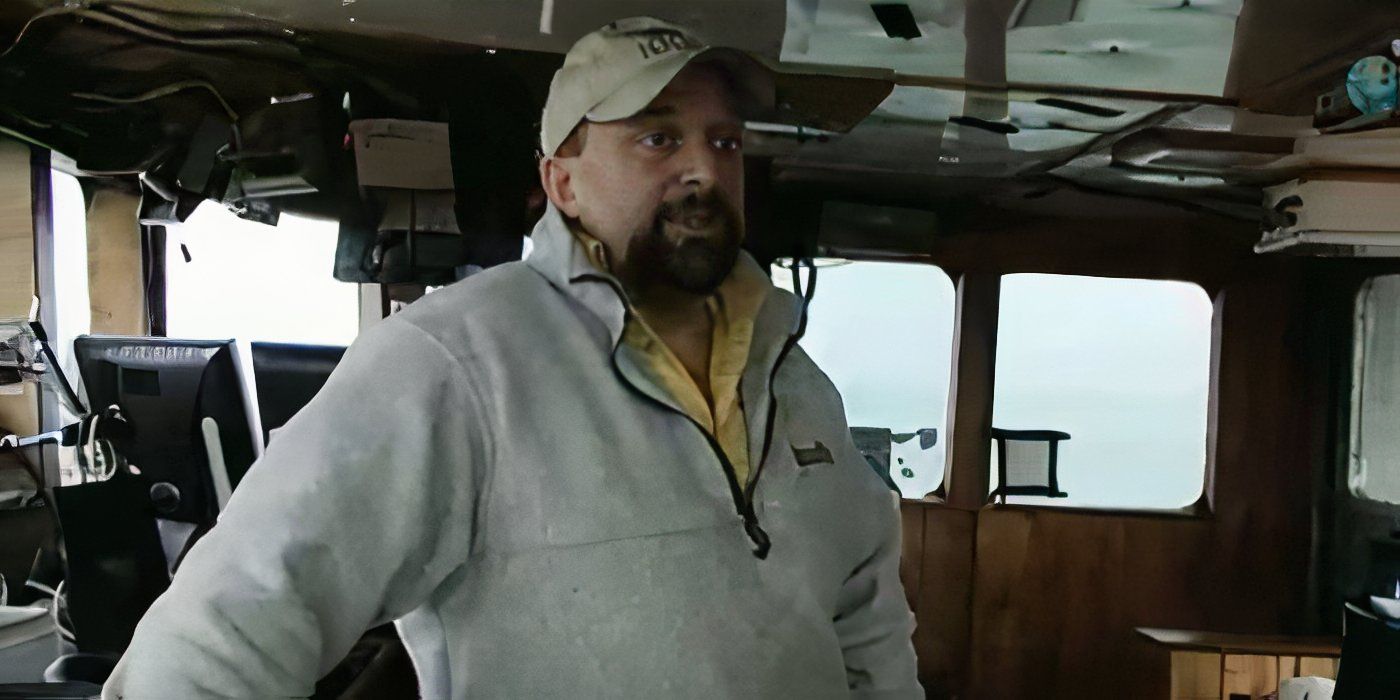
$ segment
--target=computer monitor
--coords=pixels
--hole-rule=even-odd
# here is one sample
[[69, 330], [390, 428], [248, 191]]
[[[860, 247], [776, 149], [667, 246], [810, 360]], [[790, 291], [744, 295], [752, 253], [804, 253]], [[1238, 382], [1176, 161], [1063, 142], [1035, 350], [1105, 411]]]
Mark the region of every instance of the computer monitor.
[[258, 406], [264, 442], [270, 439], [270, 432], [281, 427], [302, 409], [322, 388], [346, 351], [346, 347], [254, 342], [252, 346], [252, 359]]
[[[130, 436], [114, 440], [114, 447], [151, 483], [150, 494], [157, 518], [210, 525], [215, 521], [221, 500], [236, 486], [256, 458], [251, 411], [242, 385], [234, 341], [187, 340], [147, 337], [83, 336], [74, 340], [74, 350], [91, 409], [97, 413], [113, 405], [119, 406], [130, 427]], [[211, 458], [224, 464], [211, 470]]]

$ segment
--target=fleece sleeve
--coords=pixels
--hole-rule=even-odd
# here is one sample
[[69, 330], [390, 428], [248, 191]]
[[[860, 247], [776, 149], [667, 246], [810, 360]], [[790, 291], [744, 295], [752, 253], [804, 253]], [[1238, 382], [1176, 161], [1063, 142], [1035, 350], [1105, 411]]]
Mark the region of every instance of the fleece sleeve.
[[881, 494], [870, 516], [877, 521], [878, 543], [870, 555], [843, 584], [834, 625], [842, 648], [849, 687], [854, 698], [923, 698], [924, 694], [917, 680], [916, 660], [912, 642], [914, 619], [909, 609], [899, 576], [901, 533], [899, 516], [887, 489]]
[[265, 455], [249, 471], [215, 526], [186, 556], [168, 591], [158, 599], [139, 624], [133, 640], [104, 689], [103, 698], [306, 697], [366, 629], [401, 616], [419, 606], [450, 573], [465, 563], [470, 545], [477, 483], [491, 447], [478, 389], [460, 363], [431, 335], [409, 322], [390, 317], [357, 340], [318, 396], [274, 437]]

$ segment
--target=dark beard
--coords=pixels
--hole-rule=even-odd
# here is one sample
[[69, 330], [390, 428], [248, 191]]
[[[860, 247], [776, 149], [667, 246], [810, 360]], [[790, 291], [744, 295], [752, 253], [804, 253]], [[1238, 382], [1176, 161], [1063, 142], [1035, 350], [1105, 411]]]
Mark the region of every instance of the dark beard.
[[[720, 195], [713, 192], [703, 197], [694, 193], [676, 203], [664, 202], [658, 209], [650, 228], [633, 236], [628, 245], [625, 263], [634, 282], [643, 287], [670, 287], [692, 294], [708, 296], [714, 292], [734, 267], [744, 235], [743, 220], [734, 207]], [[665, 227], [668, 222], [680, 221], [696, 215], [711, 217], [710, 226], [718, 229], [718, 235], [688, 236], [678, 242], [666, 234]]]

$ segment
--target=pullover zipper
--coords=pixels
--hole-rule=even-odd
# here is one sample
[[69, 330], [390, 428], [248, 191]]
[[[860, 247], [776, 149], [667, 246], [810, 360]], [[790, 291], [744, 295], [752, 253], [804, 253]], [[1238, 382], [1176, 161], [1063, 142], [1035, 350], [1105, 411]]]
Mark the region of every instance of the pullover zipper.
[[[746, 486], [739, 483], [735, 469], [715, 437], [691, 416], [649, 395], [634, 385], [621, 370], [617, 363], [617, 344], [610, 353], [610, 363], [619, 380], [634, 393], [666, 410], [680, 414], [702, 434], [720, 462], [728, 483], [736, 509], [741, 518], [745, 532], [754, 545], [753, 554], [760, 560], [766, 559], [771, 547], [771, 538], [759, 523], [753, 502], [757, 484], [770, 451], [777, 410], [775, 387], [777, 373], [784, 360], [805, 333], [807, 309], [815, 288], [815, 277], [804, 295], [798, 298], [803, 301], [796, 332], [789, 335], [770, 370], [768, 386], [769, 402], [760, 457]], [[594, 278], [609, 285], [618, 295], [626, 310], [624, 323], [630, 320], [632, 313], [625, 293], [620, 284], [608, 275], [598, 275]], [[794, 283], [798, 282], [794, 266]]]
[[[656, 399], [637, 388], [622, 372], [617, 364], [616, 355], [613, 354], [611, 364], [620, 381], [632, 391], [647, 400], [669, 411], [680, 414], [702, 434], [720, 462], [728, 484], [736, 509], [742, 520], [745, 532], [754, 545], [753, 554], [760, 559], [765, 559], [771, 547], [771, 539], [759, 523], [752, 502], [753, 487], [756, 483], [763, 466], [761, 460], [756, 468], [747, 491], [739, 484], [735, 468], [713, 435], [707, 431], [692, 417]], [[767, 453], [766, 444], [762, 452]]]

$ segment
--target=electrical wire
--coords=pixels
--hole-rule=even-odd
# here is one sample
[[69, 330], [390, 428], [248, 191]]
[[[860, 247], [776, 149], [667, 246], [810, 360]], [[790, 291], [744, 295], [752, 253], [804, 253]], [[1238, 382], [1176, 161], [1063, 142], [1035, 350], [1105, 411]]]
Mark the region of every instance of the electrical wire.
[[52, 598], [57, 595], [56, 590], [41, 582], [36, 581], [31, 578], [24, 583], [25, 587], [32, 588]]
[[112, 446], [110, 441], [101, 437], [103, 420], [111, 419], [122, 420], [121, 410], [116, 406], [112, 406], [104, 411], [93, 414], [85, 418], [83, 427], [80, 431], [79, 443], [77, 449], [77, 460], [84, 484], [90, 475], [95, 482], [110, 480], [124, 464], [122, 457]]
[[48, 340], [48, 334], [40, 321], [33, 321], [29, 325], [38, 343], [40, 353], [46, 360], [53, 376], [55, 376], [63, 391], [62, 396], [68, 403], [68, 407], [76, 415], [81, 415], [88, 412], [80, 398], [72, 387], [63, 371], [60, 363]]
[[0, 52], [0, 59], [4, 58], [16, 48], [32, 26], [39, 20], [47, 17], [72, 13], [78, 8], [74, 8], [63, 6], [56, 6], [44, 10], [37, 13], [33, 16], [24, 24], [6, 49]]
[[4, 438], [0, 440], [0, 445], [7, 445], [7, 440], [14, 439], [16, 445], [11, 453], [15, 455], [21, 465], [26, 471], [35, 484], [42, 490], [45, 485], [45, 481], [39, 469], [18, 446], [17, 436], [6, 429], [0, 428], [0, 432], [4, 432]]
[[172, 83], [132, 96], [121, 97], [87, 92], [70, 93], [73, 97], [111, 104], [128, 105], [159, 99], [187, 90], [200, 89], [206, 90], [214, 96], [229, 119], [234, 138], [234, 151], [241, 151], [243, 147], [241, 133], [238, 125], [239, 115], [213, 84], [205, 80], [191, 79]]
[[8, 115], [32, 127], [44, 129], [52, 129], [55, 125], [51, 123], [44, 122], [31, 118], [11, 109], [3, 108]]
[[10, 45], [0, 52], [0, 59], [4, 58], [18, 47], [33, 25], [42, 19], [63, 15], [71, 15], [96, 21], [120, 28], [146, 37], [163, 41], [195, 45], [218, 46], [262, 45], [262, 42], [252, 39], [210, 39], [182, 38], [176, 35], [167, 34], [88, 7], [72, 5], [62, 5], [48, 8], [37, 13], [29, 19], [11, 41]]
[[91, 433], [96, 416], [92, 415], [83, 418], [80, 427], [79, 438], [75, 454], [81, 480], [81, 483], [88, 483], [90, 475], [95, 479], [93, 472], [93, 466], [88, 451]]
[[66, 597], [64, 590], [66, 583], [66, 579], [59, 582], [53, 591], [53, 596], [51, 599], [51, 610], [52, 620], [55, 628], [64, 639], [69, 642], [76, 643], [76, 635], [62, 624], [60, 613], [60, 605], [66, 607]]
[[[265, 40], [246, 38], [228, 38], [222, 39], [183, 37], [154, 29], [87, 7], [66, 5], [46, 9], [36, 14], [25, 23], [7, 48], [0, 55], [1, 60], [18, 47], [33, 25], [41, 19], [61, 15], [71, 15], [96, 21], [154, 40], [199, 47], [264, 46]], [[203, 89], [209, 91], [219, 103], [231, 123], [236, 150], [242, 150], [242, 136], [238, 125], [239, 115], [213, 84], [203, 80], [183, 80], [135, 96], [119, 97], [86, 92], [71, 93], [73, 97], [113, 104], [132, 104], [157, 99], [189, 89]]]
[[[220, 39], [211, 39], [206, 36], [186, 36], [204, 33], [197, 30], [208, 30], [207, 23], [215, 21], [253, 20], [258, 26], [246, 25], [242, 27], [213, 31], [227, 35], [238, 34], [262, 34], [265, 38], [285, 41], [298, 35], [294, 29], [271, 21], [247, 16], [242, 17], [221, 13], [176, 10], [169, 8], [152, 8], [136, 3], [117, 0], [107, 0], [100, 3], [100, 9], [110, 17], [135, 23], [139, 26], [151, 31], [159, 32], [164, 28], [173, 40], [184, 41], [202, 39], [229, 42], [236, 41], [230, 36]], [[163, 27], [155, 23], [151, 15], [167, 20], [177, 18], [194, 20], [201, 25], [194, 30], [185, 31], [184, 27], [169, 26]], [[242, 41], [262, 46], [267, 45], [250, 38], [243, 38]]]
[[5, 50], [0, 53], [0, 58], [4, 58], [17, 47], [33, 25], [40, 19], [61, 15], [70, 15], [115, 27], [143, 37], [169, 43], [200, 47], [224, 48], [254, 46], [261, 47], [267, 45], [265, 40], [249, 38], [208, 38], [184, 37], [154, 29], [95, 8], [83, 6], [64, 5], [50, 8], [42, 11], [30, 18]]
[[81, 92], [70, 93], [74, 97], [115, 104], [133, 104], [161, 98], [189, 89], [206, 89], [217, 99], [224, 111], [231, 121], [237, 121], [240, 117], [212, 84], [203, 80], [182, 80], [129, 97], [118, 97], [95, 93]]

